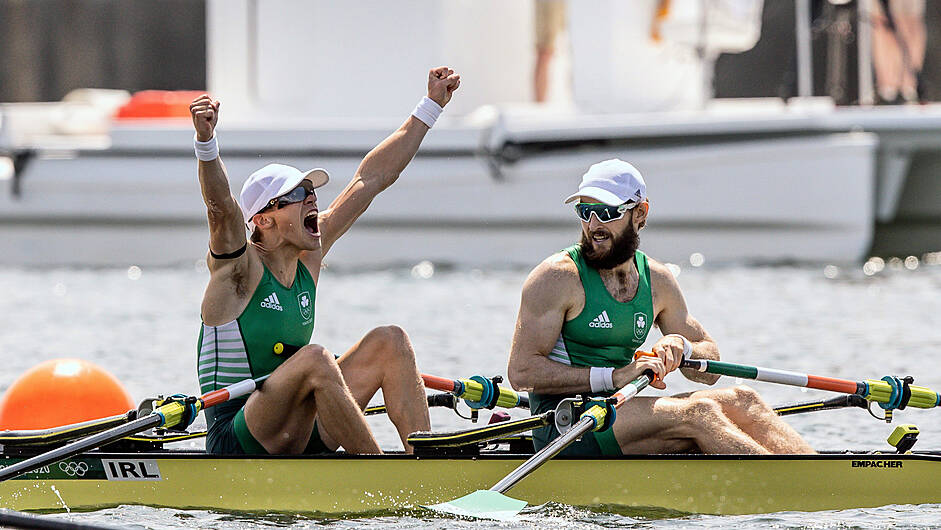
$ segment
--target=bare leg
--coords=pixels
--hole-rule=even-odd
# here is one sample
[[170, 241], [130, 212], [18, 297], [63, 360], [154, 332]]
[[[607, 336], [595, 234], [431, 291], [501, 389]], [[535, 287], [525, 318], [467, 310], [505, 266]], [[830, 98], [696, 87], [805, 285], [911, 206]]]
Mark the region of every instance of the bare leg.
[[917, 82], [916, 75], [922, 70], [926, 48], [926, 30], [923, 17], [916, 15], [903, 15], [896, 16], [895, 20], [899, 35], [905, 44], [909, 55], [909, 63], [904, 75], [901, 87], [902, 92], [906, 99], [910, 101], [917, 99]]
[[872, 48], [874, 68], [876, 76], [877, 89], [880, 96], [884, 101], [892, 101], [897, 98], [903, 74], [901, 52], [896, 39], [892, 32], [888, 29], [887, 21], [877, 1], [872, 1], [873, 10], [872, 14], [873, 44]]
[[710, 399], [697, 396], [695, 392], [688, 397], [635, 398], [621, 406], [613, 429], [622, 451], [627, 454], [642, 454], [686, 452], [697, 447], [705, 453], [726, 454], [766, 454], [770, 452], [741, 430], [724, 415], [718, 403]]
[[[365, 408], [377, 391], [381, 388], [390, 421], [395, 425], [406, 452], [412, 453], [412, 448], [407, 442], [407, 436], [415, 431], [430, 431], [430, 421], [424, 386], [416, 364], [414, 351], [405, 331], [396, 326], [387, 326], [374, 329], [368, 333], [355, 345], [339, 359], [339, 366], [344, 378], [360, 408]], [[325, 423], [319, 431], [324, 442], [330, 447], [338, 441], [330, 427]]]
[[723, 415], [754, 440], [772, 453], [781, 454], [815, 454], [813, 448], [763, 400], [757, 392], [746, 386], [704, 391], [695, 393], [713, 400], [721, 407]]
[[536, 59], [533, 76], [534, 84], [534, 98], [536, 102], [541, 103], [546, 101], [548, 88], [549, 70], [553, 53], [553, 47], [547, 47], [545, 48], [539, 47], [536, 52]]
[[308, 443], [316, 418], [322, 427], [332, 433], [334, 439], [350, 453], [382, 453], [342, 376], [340, 369], [332, 354], [319, 345], [308, 345], [301, 349], [274, 371], [261, 388], [250, 395], [244, 410], [246, 424], [250, 432], [270, 454], [300, 454]]

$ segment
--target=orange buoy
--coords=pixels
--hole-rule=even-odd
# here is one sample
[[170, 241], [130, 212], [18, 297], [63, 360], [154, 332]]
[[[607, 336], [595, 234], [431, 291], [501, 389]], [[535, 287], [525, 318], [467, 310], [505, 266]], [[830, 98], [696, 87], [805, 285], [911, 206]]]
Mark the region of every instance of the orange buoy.
[[121, 383], [111, 374], [90, 362], [77, 359], [58, 359], [45, 362], [29, 370], [13, 383], [0, 400], [0, 430], [43, 429], [121, 414], [136, 407]]

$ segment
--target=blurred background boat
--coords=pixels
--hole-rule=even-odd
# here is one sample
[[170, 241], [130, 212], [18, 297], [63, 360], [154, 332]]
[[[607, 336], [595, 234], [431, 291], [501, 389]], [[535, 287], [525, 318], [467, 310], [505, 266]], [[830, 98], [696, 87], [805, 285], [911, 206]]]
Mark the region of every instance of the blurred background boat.
[[[171, 41], [205, 39], [205, 87], [223, 102], [218, 141], [236, 193], [249, 173], [270, 161], [328, 169], [334, 178], [319, 196], [327, 204], [347, 182], [364, 154], [400, 123], [423, 92], [425, 74], [431, 65], [450, 64], [463, 75], [461, 90], [398, 183], [384, 193], [329, 256], [330, 265], [377, 266], [426, 260], [474, 265], [534, 263], [577, 238], [577, 222], [560, 199], [572, 192], [589, 164], [614, 156], [633, 162], [647, 177], [652, 205], [651, 223], [642, 235], [642, 247], [653, 256], [672, 262], [858, 262], [870, 254], [917, 254], [937, 249], [941, 228], [941, 105], [849, 106], [832, 97], [813, 97], [811, 3], [743, 1], [661, 1], [566, 3], [566, 29], [558, 36], [547, 104], [531, 104], [534, 23], [533, 2], [391, 2], [349, 3], [238, 0], [166, 5], [204, 16], [202, 28], [177, 28], [159, 37], [154, 47], [169, 50], [165, 56], [138, 56], [145, 66], [173, 70], [175, 58], [202, 54], [198, 45], [172, 53]], [[0, 111], [0, 264], [160, 265], [197, 261], [205, 257], [208, 234], [192, 153], [192, 129], [185, 107], [193, 93], [79, 90], [57, 103], [6, 103]], [[752, 50], [784, 21], [799, 38], [769, 44], [791, 58], [798, 90], [788, 98], [716, 98], [720, 87], [736, 96], [734, 86], [757, 74], [747, 60], [722, 70], [716, 61]], [[859, 32], [858, 102], [872, 99], [864, 23]], [[825, 59], [847, 63], [846, 45], [841, 55], [827, 47]], [[2, 6], [9, 16], [31, 9], [15, 2]], [[113, 23], [122, 25], [121, 7], [112, 6]], [[779, 74], [784, 64], [764, 65]]]

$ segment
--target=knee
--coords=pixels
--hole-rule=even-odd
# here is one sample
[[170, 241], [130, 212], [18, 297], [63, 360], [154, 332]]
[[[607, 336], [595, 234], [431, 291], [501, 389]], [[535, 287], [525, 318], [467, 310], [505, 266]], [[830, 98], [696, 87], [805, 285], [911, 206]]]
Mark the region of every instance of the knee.
[[759, 393], [750, 387], [744, 385], [740, 385], [727, 390], [731, 393], [732, 404], [737, 410], [755, 413], [767, 412], [771, 409], [761, 397]]
[[681, 411], [681, 416], [682, 424], [691, 431], [691, 434], [698, 434], [720, 423], [724, 417], [721, 405], [713, 399], [706, 397], [698, 397], [690, 400]]
[[330, 361], [334, 359], [332, 354], [324, 347], [318, 344], [308, 344], [300, 349], [295, 355], [306, 363], [315, 365]]
[[748, 386], [740, 385], [729, 389], [733, 395], [735, 402], [743, 406], [749, 406], [757, 404], [763, 405], [764, 403], [758, 392]]
[[396, 325], [389, 325], [375, 328], [366, 335], [365, 341], [369, 343], [369, 350], [375, 352], [382, 352], [387, 356], [392, 355], [397, 359], [401, 359], [414, 364], [414, 353], [408, 336], [404, 329]]
[[334, 355], [319, 344], [310, 344], [299, 350], [295, 355], [297, 362], [301, 364], [306, 373], [308, 379], [315, 383], [315, 387], [319, 383], [335, 380], [342, 377]]

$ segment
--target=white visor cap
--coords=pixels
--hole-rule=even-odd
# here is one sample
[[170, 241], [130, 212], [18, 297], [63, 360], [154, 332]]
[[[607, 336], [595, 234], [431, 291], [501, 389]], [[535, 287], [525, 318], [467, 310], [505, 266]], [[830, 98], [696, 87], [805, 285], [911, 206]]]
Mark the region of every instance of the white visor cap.
[[325, 169], [317, 168], [304, 172], [294, 167], [281, 164], [269, 164], [251, 174], [242, 187], [239, 201], [245, 222], [249, 230], [253, 230], [254, 226], [251, 220], [254, 215], [267, 206], [270, 201], [289, 192], [298, 186], [305, 178], [310, 180], [314, 188], [318, 188], [329, 182], [329, 176]]
[[633, 207], [647, 199], [646, 184], [640, 172], [632, 165], [619, 159], [610, 159], [592, 165], [583, 176], [577, 192], [567, 197], [563, 203], [569, 203], [581, 196], [590, 197], [606, 204], [614, 206], [627, 203], [629, 207]]

